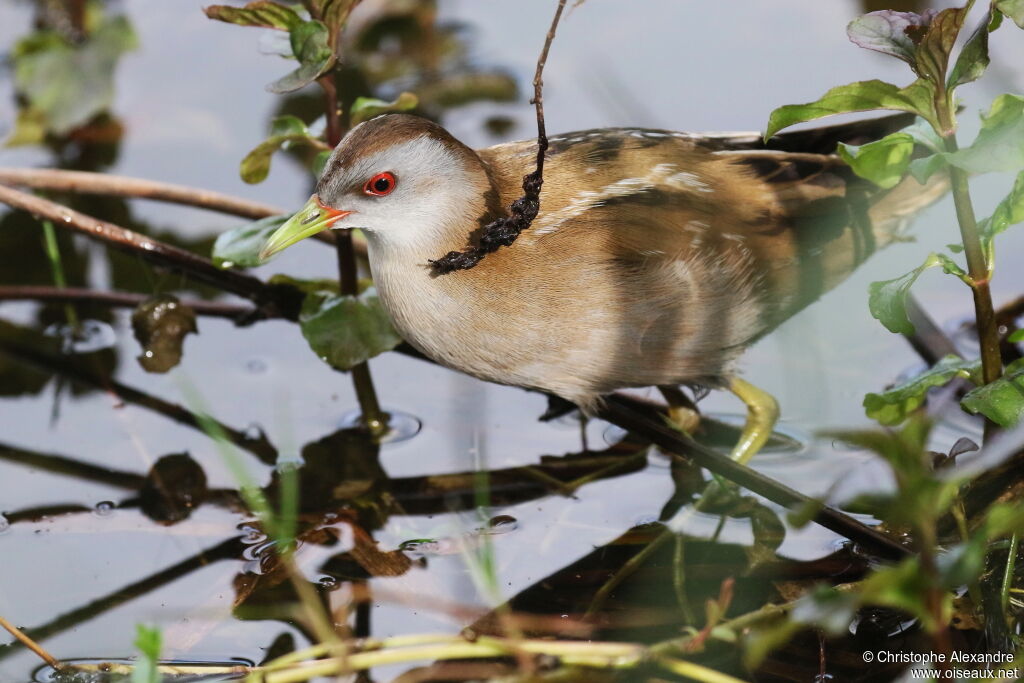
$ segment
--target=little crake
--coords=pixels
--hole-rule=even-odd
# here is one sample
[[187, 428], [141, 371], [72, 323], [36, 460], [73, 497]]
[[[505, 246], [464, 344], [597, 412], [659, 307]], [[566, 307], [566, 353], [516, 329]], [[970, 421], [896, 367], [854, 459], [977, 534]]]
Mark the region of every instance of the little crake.
[[745, 348], [849, 275], [870, 253], [894, 239], [912, 214], [945, 192], [942, 178], [924, 187], [911, 178], [885, 192], [855, 177], [834, 152], [837, 141], [861, 145], [907, 124], [901, 116], [786, 134], [763, 143], [757, 133], [703, 135], [644, 129], [601, 129], [550, 137], [538, 216], [514, 244], [488, 255], [475, 268], [437, 275], [429, 261], [472, 244], [481, 230], [521, 195], [522, 177], [534, 169], [536, 141], [513, 142], [473, 151], [431, 121], [408, 115], [384, 115], [355, 127], [334, 150], [310, 202], [273, 235], [262, 250], [264, 258], [323, 229], [360, 228], [366, 232], [371, 270], [381, 298], [402, 337], [435, 361], [485, 380], [553, 392], [589, 410], [608, 392], [627, 387], [672, 387], [686, 383], [732, 388], [749, 406], [748, 427], [733, 454], [745, 460], [767, 440], [777, 410], [772, 398], [734, 376], [733, 364]]

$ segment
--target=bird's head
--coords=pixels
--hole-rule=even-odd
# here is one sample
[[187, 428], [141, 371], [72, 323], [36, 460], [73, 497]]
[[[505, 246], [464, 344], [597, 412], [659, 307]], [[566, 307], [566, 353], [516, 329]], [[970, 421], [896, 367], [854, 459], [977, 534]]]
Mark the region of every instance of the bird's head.
[[464, 240], [466, 224], [475, 226], [479, 217], [488, 211], [493, 193], [486, 167], [476, 154], [438, 125], [423, 118], [402, 114], [392, 114], [374, 118], [353, 128], [331, 154], [314, 194], [307, 204], [271, 235], [261, 251], [260, 258], [265, 259], [293, 244], [326, 229], [363, 229], [373, 243], [397, 247], [419, 247], [426, 250], [425, 257], [431, 256], [446, 229], [461, 225]]

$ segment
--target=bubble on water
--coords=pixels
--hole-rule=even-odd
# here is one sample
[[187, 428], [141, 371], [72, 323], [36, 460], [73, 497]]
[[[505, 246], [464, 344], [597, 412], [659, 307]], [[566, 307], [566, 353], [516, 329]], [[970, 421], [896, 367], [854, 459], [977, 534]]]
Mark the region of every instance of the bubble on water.
[[249, 373], [256, 374], [261, 374], [266, 372], [268, 368], [267, 364], [263, 359], [257, 358], [252, 358], [245, 362], [245, 368]]
[[77, 325], [56, 323], [49, 326], [45, 329], [44, 334], [61, 340], [62, 349], [64, 353], [89, 353], [113, 347], [117, 341], [116, 333], [111, 325], [102, 321], [88, 319], [82, 321]]
[[415, 539], [402, 542], [399, 546], [398, 550], [417, 556], [438, 555], [449, 554], [446, 550], [446, 544], [443, 539], [439, 541], [434, 539]]
[[[388, 419], [388, 432], [375, 440], [381, 444], [393, 444], [408, 440], [417, 435], [422, 430], [422, 422], [414, 416], [404, 412], [385, 409]], [[339, 426], [343, 429], [364, 429], [365, 425], [360, 411], [356, 410], [342, 415]]]
[[98, 516], [102, 517], [110, 515], [116, 508], [116, 504], [111, 501], [101, 501], [94, 506], [94, 513]]
[[323, 589], [328, 591], [338, 589], [340, 582], [334, 576], [324, 575], [317, 580], [318, 585]]
[[492, 535], [506, 533], [518, 529], [518, 519], [509, 515], [499, 515], [488, 520], [486, 528], [480, 531]]
[[9, 531], [11, 527], [11, 524], [7, 518], [2, 514], [0, 514], [0, 534], [2, 534]]

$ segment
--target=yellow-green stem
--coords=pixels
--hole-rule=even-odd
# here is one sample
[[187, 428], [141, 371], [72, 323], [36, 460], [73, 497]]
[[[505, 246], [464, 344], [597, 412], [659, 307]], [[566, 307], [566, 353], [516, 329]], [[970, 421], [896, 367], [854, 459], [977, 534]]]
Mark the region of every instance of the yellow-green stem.
[[[978, 337], [984, 384], [992, 383], [1002, 375], [1002, 367], [998, 330], [989, 284], [993, 267], [986, 258], [971, 198], [967, 171], [951, 165], [949, 169], [951, 187], [974, 299], [976, 326]], [[936, 106], [941, 130], [938, 131], [945, 141], [946, 151], [951, 153], [958, 150], [952, 93], [941, 87], [936, 94]], [[992, 421], [985, 420], [985, 438], [989, 436], [994, 428]]]
[[[59, 289], [65, 289], [67, 285], [56, 235], [55, 227], [50, 220], [42, 221], [44, 237], [44, 244], [50, 265], [55, 286]], [[71, 327], [77, 330], [79, 323], [76, 310], [71, 303], [66, 303], [64, 308], [67, 322]]]

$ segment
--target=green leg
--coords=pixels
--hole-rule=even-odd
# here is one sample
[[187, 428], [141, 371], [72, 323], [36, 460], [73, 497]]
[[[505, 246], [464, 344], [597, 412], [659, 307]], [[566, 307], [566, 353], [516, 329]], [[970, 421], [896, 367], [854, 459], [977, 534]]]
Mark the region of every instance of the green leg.
[[774, 397], [753, 385], [739, 378], [733, 378], [728, 386], [729, 390], [742, 400], [747, 407], [747, 418], [739, 440], [731, 452], [731, 458], [742, 464], [746, 464], [765, 444], [771, 436], [779, 415], [779, 406]]
[[668, 404], [668, 416], [673, 427], [687, 434], [692, 434], [700, 424], [700, 414], [697, 408], [677, 385], [659, 385], [658, 388]]

